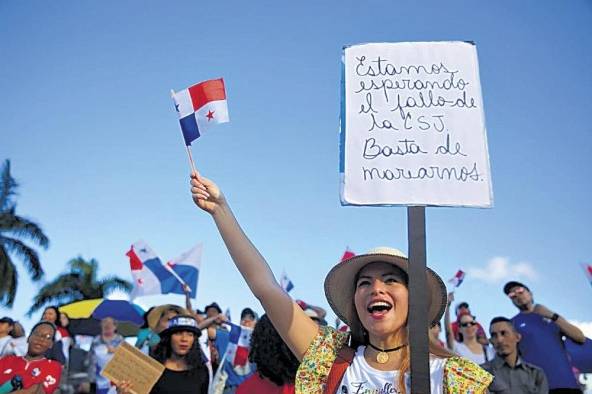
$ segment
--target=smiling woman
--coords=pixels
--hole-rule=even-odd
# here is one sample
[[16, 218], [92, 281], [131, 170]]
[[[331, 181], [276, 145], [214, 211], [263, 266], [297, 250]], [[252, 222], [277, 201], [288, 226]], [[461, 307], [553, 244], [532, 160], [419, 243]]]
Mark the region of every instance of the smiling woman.
[[[409, 347], [407, 343], [407, 322], [409, 299], [407, 284], [408, 261], [401, 251], [389, 248], [381, 248], [362, 255], [355, 256], [337, 264], [325, 278], [325, 292], [330, 305], [338, 317], [351, 327], [351, 334], [339, 332], [329, 327], [318, 327], [279, 285], [265, 260], [243, 232], [220, 190], [213, 182], [194, 173], [191, 178], [192, 197], [197, 206], [211, 214], [235, 264], [258, 299], [278, 332], [301, 363], [297, 373], [295, 385], [297, 393], [333, 393], [386, 392], [409, 393]], [[492, 379], [491, 375], [469, 361], [452, 355], [432, 343], [430, 347], [431, 393], [445, 393], [484, 392]], [[428, 318], [432, 325], [441, 319], [446, 305], [445, 287], [439, 276], [428, 267], [426, 271], [429, 297]]]

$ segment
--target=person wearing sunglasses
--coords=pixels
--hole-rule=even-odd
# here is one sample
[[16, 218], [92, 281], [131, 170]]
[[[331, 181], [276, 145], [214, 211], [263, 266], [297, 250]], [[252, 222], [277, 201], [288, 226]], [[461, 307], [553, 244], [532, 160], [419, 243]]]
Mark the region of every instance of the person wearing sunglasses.
[[485, 345], [479, 342], [478, 337], [478, 329], [479, 325], [472, 314], [462, 314], [458, 319], [459, 332], [458, 333], [458, 341], [453, 334], [452, 326], [450, 322], [450, 306], [454, 298], [454, 293], [449, 293], [447, 306], [445, 314], [446, 338], [448, 348], [459, 355], [468, 359], [478, 364], [482, 364], [494, 358], [495, 353], [493, 349], [489, 344]]
[[511, 319], [514, 326], [522, 337], [518, 346], [521, 355], [525, 361], [540, 367], [544, 370], [548, 380], [550, 392], [572, 393], [581, 393], [578, 382], [572, 370], [572, 366], [562, 338], [564, 335], [575, 342], [583, 344], [586, 339], [582, 331], [557, 313], [542, 305], [534, 302], [533, 295], [529, 288], [521, 282], [511, 281], [505, 284], [503, 291], [520, 312]]
[[0, 358], [0, 392], [38, 393], [44, 393], [48, 394], [52, 393], [59, 388], [60, 379], [62, 371], [62, 364], [57, 361], [46, 358], [45, 353], [53, 346], [57, 328], [52, 322], [46, 321], [40, 321], [33, 328], [27, 340], [28, 343], [27, 354], [23, 356], [10, 355]]

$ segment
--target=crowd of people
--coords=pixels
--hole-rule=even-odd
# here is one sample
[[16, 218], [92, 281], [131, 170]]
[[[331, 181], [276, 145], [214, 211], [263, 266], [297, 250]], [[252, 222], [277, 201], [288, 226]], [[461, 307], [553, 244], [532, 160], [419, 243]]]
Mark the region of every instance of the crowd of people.
[[[191, 178], [192, 197], [197, 206], [211, 215], [237, 268], [266, 312], [261, 318], [250, 308], [245, 308], [240, 314], [240, 324], [234, 327], [215, 301], [202, 309], [193, 309], [187, 288], [185, 306], [167, 304], [151, 308], [144, 314], [144, 325], [138, 330], [135, 346], [163, 365], [164, 371], [152, 389], [155, 394], [182, 393], [242, 394], [251, 393], [410, 393], [410, 352], [407, 321], [409, 310], [408, 272], [409, 262], [402, 252], [391, 248], [379, 248], [340, 261], [327, 274], [324, 285], [328, 302], [342, 324], [328, 325], [324, 309], [290, 297], [278, 283], [265, 260], [243, 232], [221, 192], [213, 182], [194, 173]], [[451, 313], [455, 293], [448, 293], [439, 275], [427, 268], [430, 384], [432, 393], [581, 393], [573, 361], [566, 350], [565, 340], [582, 345], [589, 342], [581, 331], [557, 312], [535, 302], [529, 286], [516, 281], [508, 282], [502, 290], [519, 312], [513, 317], [497, 316], [484, 326], [479, 323], [466, 302], [459, 302]], [[118, 322], [108, 317], [100, 321], [100, 334], [93, 338], [84, 358], [73, 359], [73, 349], [80, 349], [79, 339], [70, 333], [68, 316], [57, 307], [49, 306], [27, 338], [21, 325], [9, 317], [0, 318], [0, 392], [29, 392], [132, 393], [133, 381], [112, 382], [100, 373], [125, 338], [118, 333]], [[236, 327], [251, 333], [248, 360], [238, 364], [229, 361]], [[71, 369], [81, 370], [79, 363], [84, 365], [85, 379], [72, 380]], [[444, 321], [445, 342], [441, 340], [442, 317]]]

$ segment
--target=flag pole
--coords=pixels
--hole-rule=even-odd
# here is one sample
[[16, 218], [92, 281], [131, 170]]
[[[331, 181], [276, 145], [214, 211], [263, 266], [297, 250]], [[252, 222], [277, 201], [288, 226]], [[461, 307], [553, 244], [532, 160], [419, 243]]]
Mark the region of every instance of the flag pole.
[[189, 159], [191, 168], [193, 172], [197, 174], [197, 171], [195, 165], [190, 148], [187, 144], [186, 147], [186, 148], [188, 155]]
[[186, 286], [188, 287], [189, 291], [193, 291], [192, 290], [188, 284], [173, 270], [171, 266], [169, 266], [168, 262], [164, 264], [165, 268], [179, 281], [181, 285]]
[[[197, 171], [195, 165], [189, 145], [185, 145], [189, 160], [190, 164], [190, 168], [192, 172], [197, 174]], [[172, 88], [170, 91], [171, 95], [171, 97], [175, 102], [175, 92]], [[184, 138], [184, 142], [185, 144], [185, 140]]]

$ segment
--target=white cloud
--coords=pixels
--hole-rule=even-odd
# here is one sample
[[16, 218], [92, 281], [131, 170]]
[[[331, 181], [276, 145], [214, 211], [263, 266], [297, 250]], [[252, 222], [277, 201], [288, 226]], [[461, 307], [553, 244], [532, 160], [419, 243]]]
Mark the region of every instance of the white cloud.
[[569, 322], [571, 323], [582, 330], [585, 336], [589, 338], [592, 338], [592, 322], [583, 322], [572, 320]]
[[535, 280], [539, 277], [532, 263], [524, 262], [510, 263], [508, 258], [498, 256], [490, 259], [484, 268], [478, 267], [469, 267], [467, 270], [467, 275], [475, 279], [481, 280], [488, 283], [495, 284], [511, 280], [521, 280], [519, 279]]

